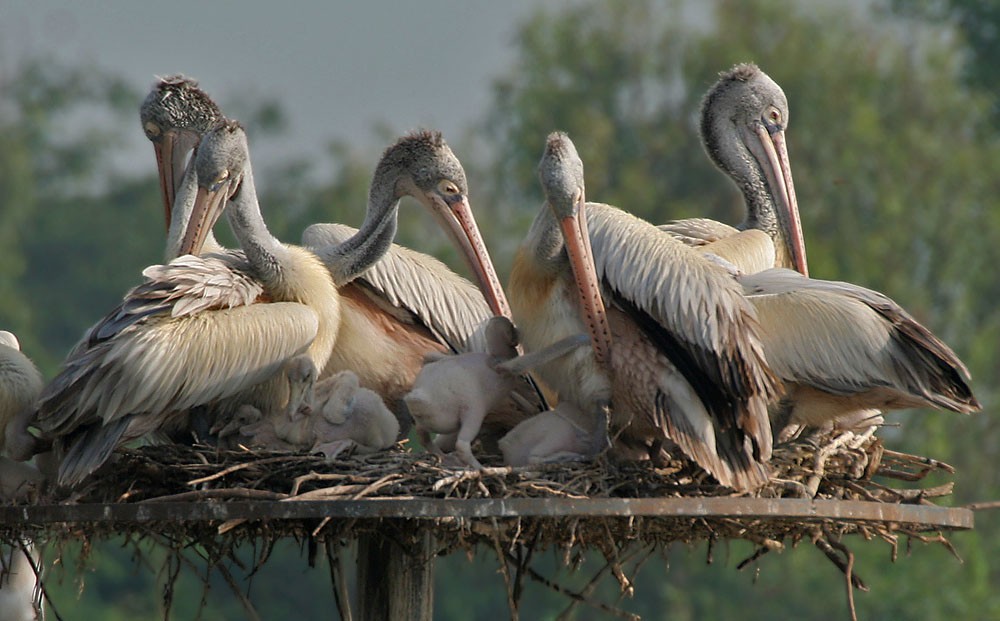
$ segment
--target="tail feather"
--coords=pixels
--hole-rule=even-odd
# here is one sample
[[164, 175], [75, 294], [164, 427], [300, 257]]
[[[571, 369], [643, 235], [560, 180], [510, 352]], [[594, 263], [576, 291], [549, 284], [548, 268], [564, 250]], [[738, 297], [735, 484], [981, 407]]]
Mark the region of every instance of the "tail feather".
[[97, 423], [90, 425], [73, 435], [68, 449], [60, 464], [58, 482], [60, 486], [73, 487], [77, 485], [106, 461], [117, 446], [128, 427], [131, 417], [125, 416], [105, 424]]

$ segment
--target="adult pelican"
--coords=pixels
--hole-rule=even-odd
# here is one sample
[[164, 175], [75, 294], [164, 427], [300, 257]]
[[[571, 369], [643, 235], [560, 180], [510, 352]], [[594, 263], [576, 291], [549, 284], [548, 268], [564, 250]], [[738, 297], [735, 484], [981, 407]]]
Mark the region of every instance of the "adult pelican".
[[165, 426], [173, 414], [234, 395], [271, 380], [291, 357], [305, 353], [319, 369], [324, 366], [336, 335], [340, 309], [329, 301], [337, 292], [327, 270], [309, 251], [280, 243], [266, 229], [257, 201], [244, 132], [238, 124], [227, 123], [205, 136], [196, 161], [199, 187], [192, 223], [181, 249], [197, 245], [229, 199], [229, 222], [244, 252], [181, 257], [169, 264], [145, 269], [147, 281], [127, 293], [122, 304], [91, 329], [64, 364], [62, 371], [42, 392], [35, 423], [44, 436], [56, 440], [65, 452], [59, 468], [59, 484], [74, 486], [105, 461], [119, 443]]
[[[377, 391], [403, 421], [407, 419], [402, 398], [409, 390], [428, 353], [465, 351], [470, 345], [469, 338], [495, 313], [510, 315], [507, 303], [465, 198], [442, 205], [435, 192], [420, 200], [426, 205], [438, 200], [434, 213], [451, 212], [438, 218], [459, 245], [485, 293], [433, 257], [393, 244], [368, 269], [346, 282], [337, 281], [341, 321], [334, 350], [322, 375], [326, 377], [348, 369], [358, 374], [362, 386]], [[154, 145], [161, 186], [168, 215], [168, 261], [180, 251], [180, 239], [190, 220], [190, 210], [181, 202], [174, 211], [173, 198], [195, 190], [196, 178], [180, 174], [185, 159], [200, 137], [224, 117], [218, 107], [193, 81], [177, 77], [161, 80], [151, 89], [140, 110], [144, 131]], [[314, 251], [337, 278], [343, 243], [360, 234], [358, 229], [338, 224], [314, 224], [302, 234], [302, 244]], [[463, 168], [439, 134], [429, 132], [424, 135], [441, 159], [450, 161], [449, 190], [467, 198], [468, 191]], [[507, 429], [531, 412], [523, 412], [511, 401], [490, 422]], [[540, 401], [530, 384], [519, 384], [519, 392], [532, 403]], [[210, 231], [206, 231], [205, 250], [219, 250]]]
[[546, 200], [516, 256], [509, 287], [515, 317], [526, 349], [531, 351], [583, 330], [592, 335], [593, 351], [581, 350], [539, 367], [541, 377], [558, 391], [560, 398], [590, 412], [610, 403], [611, 427], [625, 443], [644, 445], [657, 454], [662, 443], [671, 441], [724, 485], [746, 490], [766, 483], [772, 441], [766, 405], [776, 395], [776, 379], [765, 363], [752, 310], [734, 278], [702, 255], [663, 234], [657, 228], [611, 206], [584, 202], [583, 164], [565, 133], [550, 134], [538, 169]]
[[705, 96], [701, 111], [701, 135], [705, 149], [713, 162], [735, 182], [743, 195], [747, 211], [746, 220], [736, 227], [703, 217], [673, 221], [659, 227], [689, 245], [703, 247], [729, 261], [746, 273], [777, 266], [791, 268], [808, 275], [805, 247], [784, 134], [789, 114], [787, 100], [781, 88], [754, 64], [740, 64], [725, 72]]
[[776, 268], [737, 277], [748, 300], [757, 311], [762, 344], [767, 361], [785, 384], [786, 392], [771, 408], [778, 430], [788, 422], [817, 427], [829, 423], [865, 421], [886, 410], [922, 407], [941, 408], [965, 414], [981, 409], [967, 381], [970, 376], [964, 364], [948, 346], [886, 295], [853, 284], [808, 278], [792, 270]]
[[[882, 294], [848, 283], [806, 278], [806, 254], [784, 138], [789, 106], [781, 88], [754, 64], [741, 64], [723, 73], [705, 97], [702, 107], [701, 133], [707, 154], [742, 189], [748, 218], [737, 229], [708, 219], [681, 220], [659, 227], [679, 239], [729, 261], [745, 273], [737, 277], [757, 312], [766, 359], [788, 388], [781, 401], [772, 408], [777, 418], [810, 425], [861, 418], [861, 413], [913, 407], [939, 407], [966, 414], [980, 408], [967, 383], [968, 370], [951, 349], [892, 300]], [[781, 267], [798, 269], [799, 275]]]
[[41, 375], [32, 361], [20, 351], [19, 343], [15, 335], [7, 331], [0, 331], [0, 451], [17, 461], [26, 461], [35, 451], [35, 440], [28, 430], [35, 401], [42, 389], [43, 383]]
[[[221, 110], [209, 96], [199, 88], [197, 82], [181, 75], [175, 75], [157, 81], [140, 106], [140, 118], [142, 129], [154, 148], [168, 234], [166, 260], [170, 261], [179, 256], [180, 245], [189, 215], [175, 220], [173, 210], [176, 196], [185, 178], [185, 172], [188, 156], [198, 144], [202, 136], [224, 120]], [[203, 248], [197, 251], [214, 252], [223, 250], [209, 231]], [[190, 175], [186, 181], [193, 184], [196, 179]], [[191, 191], [197, 191], [192, 185]]]

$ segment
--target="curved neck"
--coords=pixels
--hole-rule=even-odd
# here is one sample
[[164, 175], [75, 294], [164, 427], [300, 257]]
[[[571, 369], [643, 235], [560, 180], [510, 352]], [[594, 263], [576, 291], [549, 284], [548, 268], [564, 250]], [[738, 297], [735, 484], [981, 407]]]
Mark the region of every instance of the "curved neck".
[[331, 274], [336, 285], [340, 286], [349, 282], [364, 272], [382, 257], [389, 249], [396, 235], [399, 200], [394, 189], [395, 183], [373, 183], [370, 192], [364, 221], [354, 235], [342, 243], [334, 246], [318, 249], [317, 253], [330, 268]]
[[565, 240], [551, 208], [546, 202], [540, 209], [527, 234], [524, 244], [531, 249], [535, 261], [538, 266], [552, 272], [559, 271], [570, 262], [565, 247]]
[[[198, 179], [193, 162], [186, 170], [176, 193], [167, 234], [165, 257], [168, 262], [172, 260], [178, 256], [184, 235], [191, 217], [197, 194]], [[221, 251], [225, 249], [219, 244], [210, 229], [199, 254]]]
[[743, 196], [747, 212], [745, 220], [738, 228], [742, 230], [751, 229], [758, 229], [768, 234], [777, 245], [784, 242], [777, 216], [774, 199], [768, 188], [766, 181], [758, 170], [750, 163], [753, 168], [752, 173], [757, 178], [743, 183], [730, 175], [737, 183]]
[[251, 167], [248, 162], [243, 173], [240, 190], [231, 198], [227, 216], [235, 236], [249, 261], [263, 282], [273, 284], [284, 280], [283, 266], [288, 250], [268, 230], [262, 216], [257, 198]]
[[756, 159], [744, 143], [732, 122], [712, 115], [703, 120], [702, 131], [705, 149], [709, 156], [719, 169], [727, 175], [737, 186], [743, 196], [747, 213], [744, 222], [737, 228], [744, 230], [753, 228], [764, 231], [777, 243], [783, 243], [774, 199], [763, 173]]

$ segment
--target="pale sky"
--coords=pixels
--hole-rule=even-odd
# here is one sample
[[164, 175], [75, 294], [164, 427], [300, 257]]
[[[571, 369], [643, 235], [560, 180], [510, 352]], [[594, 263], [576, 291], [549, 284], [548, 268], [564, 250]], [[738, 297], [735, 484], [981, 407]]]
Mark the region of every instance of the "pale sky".
[[[541, 0], [367, 0], [356, 2], [286, 2], [271, 0], [215, 1], [176, 0], [155, 3], [124, 0], [85, 2], [72, 0], [5, 0], [0, 6], [0, 71], [8, 71], [21, 56], [52, 54], [63, 60], [93, 61], [145, 91], [156, 76], [180, 72], [198, 79], [205, 90], [224, 102], [241, 93], [280, 100], [288, 120], [288, 133], [265, 153], [255, 152], [262, 164], [286, 154], [314, 153], [334, 137], [369, 146], [375, 139], [370, 128], [380, 121], [401, 132], [416, 127], [435, 127], [455, 142], [474, 119], [479, 119], [491, 99], [491, 83], [514, 60], [512, 42], [518, 20], [530, 16]], [[135, 129], [135, 152], [149, 155], [137, 119]], [[554, 10], [572, 0], [544, 3]]]

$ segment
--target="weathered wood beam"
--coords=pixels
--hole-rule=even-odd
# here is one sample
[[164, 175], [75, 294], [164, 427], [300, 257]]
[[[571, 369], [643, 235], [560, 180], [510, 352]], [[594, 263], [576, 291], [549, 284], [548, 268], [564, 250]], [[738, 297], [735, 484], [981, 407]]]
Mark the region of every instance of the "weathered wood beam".
[[389, 498], [356, 500], [143, 502], [139, 503], [29, 505], [0, 507], [0, 524], [38, 524], [60, 522], [121, 522], [258, 520], [330, 518], [367, 519], [390, 518], [428, 519], [461, 517], [474, 518], [595, 516], [651, 516], [684, 518], [789, 519], [806, 521], [830, 519], [857, 522], [879, 521], [932, 526], [949, 529], [971, 529], [975, 523], [970, 509], [917, 504], [902, 504], [856, 501], [714, 497], [688, 498], [632, 498], [573, 499], [559, 498], [462, 499]]

